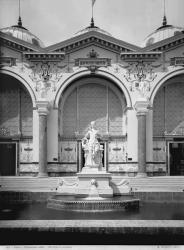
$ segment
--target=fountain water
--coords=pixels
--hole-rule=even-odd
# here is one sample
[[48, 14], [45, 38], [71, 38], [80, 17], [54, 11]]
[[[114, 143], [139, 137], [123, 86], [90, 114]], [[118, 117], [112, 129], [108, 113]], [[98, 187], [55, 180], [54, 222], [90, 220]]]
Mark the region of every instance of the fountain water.
[[[102, 149], [98, 140], [98, 131], [94, 127], [94, 122], [91, 122], [91, 127], [85, 136], [82, 141], [82, 146], [85, 153], [85, 165], [82, 170], [82, 172], [77, 174], [77, 182], [72, 184], [66, 184], [64, 181], [60, 182], [59, 186], [57, 189], [58, 194], [50, 198], [47, 205], [48, 208], [73, 210], [94, 211], [109, 211], [122, 209], [139, 208], [139, 199], [135, 199], [131, 194], [131, 189], [127, 188], [125, 194], [116, 198], [113, 194], [113, 189], [111, 183], [111, 174], [105, 171], [102, 165]], [[62, 195], [64, 192], [69, 193], [73, 195]]]

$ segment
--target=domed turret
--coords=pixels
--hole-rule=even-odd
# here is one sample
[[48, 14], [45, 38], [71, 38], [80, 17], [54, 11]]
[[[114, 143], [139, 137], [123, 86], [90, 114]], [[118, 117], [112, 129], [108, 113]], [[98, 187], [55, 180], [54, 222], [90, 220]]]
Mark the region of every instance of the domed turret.
[[167, 22], [166, 16], [164, 15], [162, 26], [157, 29], [152, 33], [146, 37], [146, 38], [143, 42], [142, 47], [145, 47], [153, 44], [160, 41], [171, 37], [180, 34], [182, 32], [184, 32], [184, 28], [180, 27], [177, 27], [172, 25], [168, 25]]
[[40, 47], [45, 47], [43, 43], [39, 38], [34, 35], [28, 30], [24, 27], [23, 28], [21, 18], [19, 15], [18, 24], [19, 25], [13, 25], [13, 26], [0, 29], [1, 32], [16, 38], [31, 44]]

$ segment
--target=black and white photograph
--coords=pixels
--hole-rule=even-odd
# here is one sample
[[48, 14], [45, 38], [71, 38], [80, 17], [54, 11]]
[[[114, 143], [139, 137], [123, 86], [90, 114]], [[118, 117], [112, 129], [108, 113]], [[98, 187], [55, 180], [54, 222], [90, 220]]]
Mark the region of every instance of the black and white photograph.
[[110, 250], [123, 249], [183, 249], [184, 245], [184, 0], [0, 0], [0, 249], [31, 248], [87, 250], [99, 249]]

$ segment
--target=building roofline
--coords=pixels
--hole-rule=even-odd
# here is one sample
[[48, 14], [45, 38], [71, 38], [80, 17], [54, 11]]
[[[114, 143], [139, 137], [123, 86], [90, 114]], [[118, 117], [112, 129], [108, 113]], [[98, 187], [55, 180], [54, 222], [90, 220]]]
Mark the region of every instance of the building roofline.
[[134, 51], [142, 49], [141, 48], [141, 47], [128, 43], [122, 40], [120, 40], [111, 36], [109, 36], [105, 34], [100, 33], [96, 31], [89, 31], [89, 32], [76, 36], [73, 37], [60, 42], [49, 46], [44, 48], [45, 50], [50, 51], [56, 50], [60, 48], [71, 44], [79, 41], [84, 40], [88, 38], [93, 36], [115, 44], [119, 46], [123, 46], [126, 47], [126, 48]]

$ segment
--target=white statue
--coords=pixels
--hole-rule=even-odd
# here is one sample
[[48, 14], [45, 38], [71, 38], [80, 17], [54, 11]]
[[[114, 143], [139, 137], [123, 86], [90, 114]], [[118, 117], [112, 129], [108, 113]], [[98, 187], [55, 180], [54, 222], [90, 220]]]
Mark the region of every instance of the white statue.
[[99, 136], [99, 131], [94, 128], [95, 123], [93, 120], [90, 125], [90, 127], [84, 138], [82, 140], [82, 146], [85, 152], [85, 167], [96, 168], [100, 167], [102, 163], [102, 156], [101, 152], [102, 150], [100, 146], [100, 144], [98, 140]]

